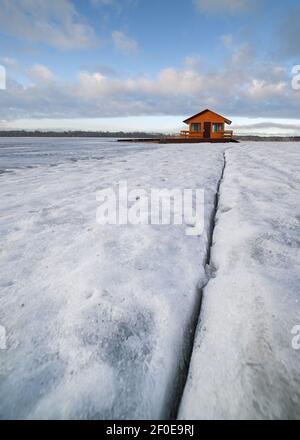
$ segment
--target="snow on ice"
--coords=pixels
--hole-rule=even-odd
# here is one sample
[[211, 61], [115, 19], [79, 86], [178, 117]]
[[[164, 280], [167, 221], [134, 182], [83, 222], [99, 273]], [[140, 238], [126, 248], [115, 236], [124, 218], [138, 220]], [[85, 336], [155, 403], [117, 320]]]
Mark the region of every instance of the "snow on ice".
[[[214, 208], [214, 198], [223, 162], [223, 146], [137, 146], [92, 140], [60, 141], [57, 147], [56, 140], [18, 142], [7, 141], [3, 151], [4, 161], [1, 178], [1, 242], [0, 265], [1, 293], [0, 324], [6, 328], [7, 350], [0, 352], [0, 418], [67, 419], [71, 418], [128, 419], [167, 418], [174, 414], [188, 363], [192, 327], [200, 297], [199, 288], [206, 278], [204, 267], [210, 216]], [[96, 191], [117, 185], [120, 180], [126, 180], [130, 188], [204, 188], [206, 200], [206, 232], [200, 237], [186, 236], [186, 226], [102, 226], [96, 223]], [[23, 164], [35, 167], [22, 169]]]
[[[233, 418], [300, 418], [300, 381], [299, 352], [293, 348], [293, 330], [300, 324], [299, 301], [299, 227], [300, 217], [299, 194], [299, 143], [252, 143], [236, 145], [136, 145], [103, 140], [14, 139], [0, 141], [1, 216], [0, 221], [0, 326], [5, 332], [5, 349], [0, 350], [0, 419], [163, 419], [176, 416], [188, 365], [194, 326], [197, 321], [202, 287], [206, 285], [188, 378], [179, 411], [180, 419]], [[132, 188], [205, 189], [205, 232], [199, 237], [185, 235], [185, 229], [194, 225], [166, 226], [102, 226], [96, 223], [97, 191], [118, 185], [122, 179]], [[217, 190], [224, 163], [225, 149], [226, 165], [220, 188], [210, 267], [205, 268]]]
[[226, 151], [226, 167], [221, 189], [212, 253], [212, 278], [204, 290], [200, 323], [198, 327], [190, 371], [179, 414], [181, 419], [300, 419], [300, 352], [292, 348], [292, 329], [300, 323], [300, 256], [299, 244], [300, 204], [299, 200], [300, 178], [300, 145], [291, 143], [260, 143], [240, 146]]

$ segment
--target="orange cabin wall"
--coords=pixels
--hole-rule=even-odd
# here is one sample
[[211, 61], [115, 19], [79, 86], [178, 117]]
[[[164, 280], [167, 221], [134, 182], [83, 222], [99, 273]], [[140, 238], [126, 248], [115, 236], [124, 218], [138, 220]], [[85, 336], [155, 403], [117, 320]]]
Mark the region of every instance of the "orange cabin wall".
[[[218, 123], [222, 123], [223, 125], [223, 132], [225, 128], [225, 122], [224, 118], [223, 118], [218, 115], [211, 112], [207, 112], [203, 114], [195, 117], [189, 121], [189, 126], [190, 136], [194, 136], [199, 138], [203, 138], [204, 136], [204, 122]], [[211, 132], [210, 137], [213, 139], [223, 138], [225, 133], [221, 132], [213, 133], [212, 130], [212, 125], [211, 128]], [[197, 132], [193, 133], [192, 130], [192, 124], [194, 124], [195, 123], [201, 123], [201, 132]]]

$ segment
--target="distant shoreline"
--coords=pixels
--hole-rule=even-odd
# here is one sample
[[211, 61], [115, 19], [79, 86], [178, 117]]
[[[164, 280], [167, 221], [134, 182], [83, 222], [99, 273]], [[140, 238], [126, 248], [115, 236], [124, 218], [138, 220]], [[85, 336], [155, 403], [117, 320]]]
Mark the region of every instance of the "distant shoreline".
[[131, 132], [106, 132], [98, 131], [100, 132], [82, 131], [64, 131], [60, 132], [56, 131], [41, 131], [37, 130], [33, 131], [23, 130], [2, 130], [0, 133], [0, 137], [52, 137], [81, 138], [85, 138], [89, 137], [94, 138], [138, 138], [143, 137], [147, 138], [160, 137], [167, 136], [160, 133]]
[[[45, 131], [9, 130], [0, 131], [0, 138], [7, 137], [11, 137], [15, 138], [26, 137], [49, 138], [47, 137], [62, 138], [120, 138], [118, 139], [127, 138], [143, 138], [164, 137], [173, 136], [160, 133], [131, 132], [102, 132], [80, 131], [66, 131], [62, 132], [52, 131]], [[242, 141], [266, 141], [289, 142], [300, 142], [300, 136], [262, 136], [250, 135], [248, 136], [235, 136], [235, 139]]]

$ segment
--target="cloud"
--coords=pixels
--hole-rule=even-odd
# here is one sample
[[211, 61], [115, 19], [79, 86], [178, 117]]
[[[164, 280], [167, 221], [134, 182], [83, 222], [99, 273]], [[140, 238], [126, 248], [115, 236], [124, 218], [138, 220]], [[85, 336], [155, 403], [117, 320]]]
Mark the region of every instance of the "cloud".
[[18, 66], [18, 62], [14, 59], [9, 57], [4, 57], [0, 58], [0, 63], [1, 63], [7, 67], [16, 68]]
[[263, 130], [270, 131], [270, 129], [285, 130], [292, 130], [297, 132], [300, 133], [300, 122], [297, 124], [284, 123], [274, 122], [260, 122], [262, 123], [246, 124], [235, 124], [233, 128], [241, 130], [251, 129], [252, 130]]
[[6, 89], [6, 72], [5, 68], [1, 65], [0, 66], [0, 91], [2, 91]]
[[275, 119], [274, 122], [269, 121], [237, 124], [233, 124], [232, 129], [237, 133], [241, 135], [245, 135], [276, 136], [300, 136], [300, 122], [291, 122], [288, 119], [286, 123]]
[[45, 66], [40, 64], [36, 64], [28, 70], [28, 73], [29, 77], [39, 83], [42, 82], [42, 83], [46, 83], [51, 82], [55, 80], [55, 75]]
[[0, 25], [2, 32], [37, 43], [44, 43], [61, 49], [84, 48], [88, 47], [94, 43], [96, 39], [94, 31], [84, 20], [77, 11], [73, 3], [69, 0], [53, 0], [49, 1], [39, 0], [2, 0], [1, 4]]
[[83, 97], [89, 99], [93, 97], [104, 97], [118, 95], [121, 97], [144, 97], [147, 101], [147, 97], [158, 97], [167, 99], [179, 97], [191, 97], [204, 91], [206, 86], [205, 77], [199, 73], [191, 69], [176, 69], [171, 67], [161, 70], [154, 79], [146, 76], [129, 77], [124, 79], [116, 78], [110, 78], [100, 73], [91, 73], [84, 72], [79, 75], [79, 81], [80, 85], [77, 92]]
[[114, 45], [118, 51], [119, 51], [124, 54], [128, 55], [133, 53], [137, 51], [138, 45], [136, 41], [132, 38], [128, 36], [124, 33], [116, 30], [112, 32], [112, 38]]
[[273, 98], [276, 96], [281, 97], [289, 85], [286, 81], [282, 81], [270, 83], [262, 79], [253, 79], [250, 85], [247, 93], [250, 98], [257, 101], [264, 99]]
[[77, 78], [72, 81], [66, 82], [54, 77], [53, 73], [45, 66], [35, 65], [27, 72], [31, 81], [30, 85], [26, 86], [10, 79], [6, 91], [1, 91], [0, 110], [0, 119], [43, 118], [75, 118], [87, 117], [91, 118], [151, 115], [166, 115], [191, 114], [208, 107], [229, 116], [293, 118], [300, 113], [300, 105], [299, 94], [292, 89], [291, 84], [290, 71], [272, 61], [258, 59], [254, 49], [248, 44], [243, 44], [233, 49], [228, 49], [225, 64], [214, 70], [209, 69], [196, 57], [187, 57], [180, 68], [170, 67], [158, 71], [154, 76], [145, 75], [127, 76], [106, 68], [101, 68], [78, 72]]

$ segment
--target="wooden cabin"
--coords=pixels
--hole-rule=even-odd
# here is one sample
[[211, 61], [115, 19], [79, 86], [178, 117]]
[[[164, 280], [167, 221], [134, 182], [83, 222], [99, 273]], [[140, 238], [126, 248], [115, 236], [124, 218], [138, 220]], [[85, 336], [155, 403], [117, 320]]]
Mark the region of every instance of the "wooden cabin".
[[183, 122], [189, 126], [189, 130], [184, 130], [180, 132], [180, 137], [186, 139], [198, 139], [204, 141], [214, 141], [231, 140], [233, 137], [233, 130], [225, 130], [225, 124], [231, 125], [232, 121], [208, 109], [207, 109], [187, 119]]
[[239, 141], [233, 138], [233, 131], [225, 129], [225, 125], [231, 125], [232, 122], [228, 119], [208, 109], [207, 109], [187, 119], [183, 122], [189, 126], [189, 130], [182, 130], [179, 135], [160, 137], [162, 138], [126, 139], [121, 139], [118, 141], [135, 142], [181, 143], [207, 143], [205, 142], [217, 143], [234, 142], [238, 143]]

